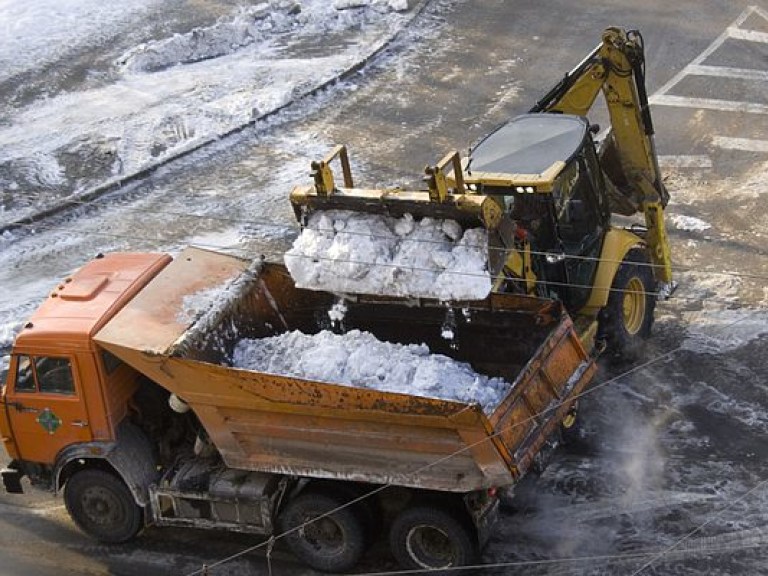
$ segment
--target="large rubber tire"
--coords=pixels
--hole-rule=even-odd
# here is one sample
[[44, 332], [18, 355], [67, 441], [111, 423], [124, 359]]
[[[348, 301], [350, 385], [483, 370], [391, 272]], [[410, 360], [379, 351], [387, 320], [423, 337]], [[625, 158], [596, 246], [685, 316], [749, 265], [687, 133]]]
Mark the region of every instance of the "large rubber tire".
[[476, 564], [479, 554], [477, 540], [472, 529], [451, 514], [439, 508], [428, 506], [421, 506], [405, 509], [393, 522], [390, 532], [390, 542], [392, 553], [401, 566], [407, 570], [440, 569]]
[[616, 360], [631, 361], [639, 358], [645, 340], [650, 336], [656, 302], [654, 277], [649, 261], [644, 251], [640, 249], [632, 249], [627, 254], [615, 275], [608, 301], [600, 319], [600, 332], [605, 338], [608, 353]]
[[380, 537], [382, 512], [375, 496], [363, 497], [374, 488], [354, 484], [335, 481], [325, 481], [321, 480], [312, 482], [309, 490], [313, 492], [327, 495], [345, 504], [355, 502], [349, 506], [361, 522], [364, 528], [366, 547], [370, 546]]
[[319, 517], [345, 504], [344, 498], [310, 490], [300, 494], [288, 503], [278, 519], [278, 528], [280, 533], [290, 532], [284, 538], [294, 555], [313, 569], [328, 572], [344, 572], [355, 566], [363, 555], [366, 546], [365, 527], [361, 518], [350, 506], [319, 519]]
[[65, 504], [70, 516], [81, 530], [98, 541], [108, 543], [120, 543], [128, 541], [135, 537], [143, 527], [143, 509], [137, 505], [130, 491], [120, 479], [105, 471], [92, 469], [77, 472], [67, 481], [64, 494]]

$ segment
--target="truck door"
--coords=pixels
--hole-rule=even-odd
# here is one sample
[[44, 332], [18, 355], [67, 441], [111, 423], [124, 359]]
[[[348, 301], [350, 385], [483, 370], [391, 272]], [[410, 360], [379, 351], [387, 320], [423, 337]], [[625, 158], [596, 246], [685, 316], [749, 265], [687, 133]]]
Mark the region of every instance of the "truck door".
[[559, 198], [560, 204], [557, 209], [558, 229], [563, 248], [568, 256], [565, 261], [567, 292], [564, 299], [570, 309], [578, 310], [585, 304], [591, 293], [591, 287], [601, 252], [603, 240], [608, 227], [610, 212], [603, 193], [604, 185], [590, 137], [583, 150], [564, 171], [560, 183]]
[[92, 435], [87, 416], [87, 410], [82, 398], [82, 390], [77, 381], [74, 360], [68, 357], [14, 355], [11, 362], [10, 376], [6, 390], [6, 410], [19, 458], [27, 461], [52, 464], [61, 449], [70, 444], [91, 441]]

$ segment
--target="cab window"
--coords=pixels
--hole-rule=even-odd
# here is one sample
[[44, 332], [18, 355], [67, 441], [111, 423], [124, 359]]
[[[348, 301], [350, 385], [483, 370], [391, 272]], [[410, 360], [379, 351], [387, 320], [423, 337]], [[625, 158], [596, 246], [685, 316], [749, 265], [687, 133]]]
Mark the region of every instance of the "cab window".
[[15, 392], [35, 392], [70, 395], [75, 395], [74, 380], [70, 360], [66, 358], [50, 357], [36, 357], [19, 356]]
[[36, 386], [34, 376], [33, 365], [29, 356], [20, 356], [18, 360], [16, 382], [15, 388], [16, 392], [36, 392]]

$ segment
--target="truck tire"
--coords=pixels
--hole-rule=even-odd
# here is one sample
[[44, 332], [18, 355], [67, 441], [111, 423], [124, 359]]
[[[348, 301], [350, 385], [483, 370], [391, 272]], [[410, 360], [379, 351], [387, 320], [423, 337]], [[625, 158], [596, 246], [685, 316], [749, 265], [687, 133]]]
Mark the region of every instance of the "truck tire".
[[393, 555], [400, 565], [407, 570], [431, 570], [470, 565], [477, 561], [479, 553], [477, 542], [472, 530], [464, 523], [442, 509], [429, 506], [421, 506], [404, 510], [393, 522], [390, 532], [390, 543]]
[[360, 560], [366, 548], [365, 528], [359, 515], [350, 507], [345, 507], [327, 516], [321, 517], [331, 511], [343, 506], [347, 502], [342, 498], [309, 490], [302, 493], [288, 503], [278, 519], [278, 528], [281, 533], [289, 532], [284, 538], [294, 555], [310, 567], [325, 572], [340, 572], [349, 570]]
[[81, 530], [98, 541], [108, 543], [121, 543], [130, 540], [137, 535], [143, 526], [143, 510], [136, 503], [131, 493], [124, 483], [114, 475], [102, 470], [87, 469], [75, 473], [65, 484], [64, 499], [69, 515]]
[[310, 490], [315, 493], [319, 493], [330, 496], [342, 503], [347, 504], [356, 500], [350, 507], [363, 526], [367, 547], [371, 546], [381, 534], [381, 509], [374, 497], [362, 497], [371, 490], [355, 484], [333, 481], [320, 481], [312, 482]]
[[640, 354], [644, 341], [650, 336], [656, 302], [655, 283], [650, 263], [644, 251], [640, 249], [632, 249], [627, 253], [614, 278], [606, 307], [601, 313], [600, 324], [600, 333], [605, 339], [609, 353], [614, 359], [630, 361], [636, 359]]

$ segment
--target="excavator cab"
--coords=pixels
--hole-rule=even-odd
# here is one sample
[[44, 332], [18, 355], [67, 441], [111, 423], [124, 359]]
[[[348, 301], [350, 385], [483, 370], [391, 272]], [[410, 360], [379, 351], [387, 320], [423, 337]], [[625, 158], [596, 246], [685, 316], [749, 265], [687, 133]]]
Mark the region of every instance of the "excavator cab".
[[605, 194], [604, 178], [599, 166], [589, 123], [584, 117], [559, 114], [530, 114], [517, 117], [499, 127], [474, 146], [470, 153], [464, 177], [468, 187], [480, 194], [497, 198], [505, 210], [501, 225], [489, 232], [489, 267], [503, 279], [497, 285], [498, 291], [521, 291], [525, 286], [519, 279], [520, 273], [514, 270], [514, 264], [507, 261], [511, 249], [520, 250], [520, 246], [513, 246], [509, 243], [528, 243], [533, 255], [546, 253], [546, 258], [531, 258], [538, 294], [563, 300], [571, 308], [578, 309], [588, 298], [603, 240], [610, 222], [610, 210]]

